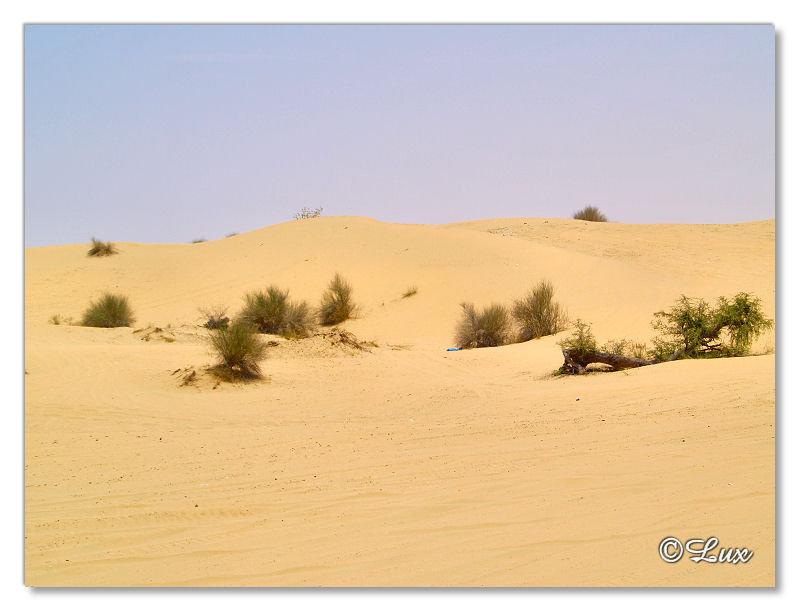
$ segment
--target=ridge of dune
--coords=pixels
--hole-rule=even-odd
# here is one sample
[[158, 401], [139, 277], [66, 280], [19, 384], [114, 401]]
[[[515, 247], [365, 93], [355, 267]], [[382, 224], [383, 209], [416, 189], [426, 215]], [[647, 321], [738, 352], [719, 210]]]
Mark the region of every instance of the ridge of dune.
[[[730, 225], [636, 225], [553, 219], [493, 219], [435, 226], [387, 223], [361, 217], [326, 217], [284, 223], [210, 242], [191, 244], [117, 243], [119, 255], [90, 259], [83, 244], [25, 249], [25, 584], [43, 586], [774, 586], [774, 354], [732, 359], [679, 361], [634, 370], [565, 378], [550, 375], [561, 364], [558, 336], [490, 349], [447, 353], [462, 301], [511, 303], [542, 278], [550, 279], [569, 314], [592, 322], [597, 338], [650, 339], [652, 314], [683, 294], [710, 299], [746, 290], [760, 297], [768, 317], [775, 315], [774, 220]], [[253, 384], [181, 383], [181, 376], [212, 363], [197, 308], [222, 303], [235, 313], [245, 292], [275, 283], [314, 304], [336, 270], [351, 282], [361, 313], [342, 327], [377, 346], [349, 352], [330, 347], [324, 338], [278, 342], [263, 363], [267, 379]], [[667, 565], [657, 555], [658, 540], [668, 535], [684, 538], [717, 536], [725, 546], [746, 546], [756, 553], [747, 566]], [[129, 295], [137, 320], [134, 328], [98, 329], [48, 323], [50, 315], [79, 317], [89, 301], [108, 289]], [[762, 354], [775, 343], [771, 332], [753, 347]], [[402, 293], [414, 284], [419, 293], [403, 300]]]
[[[130, 296], [140, 324], [189, 324], [198, 321], [198, 307], [220, 302], [238, 310], [244, 293], [275, 283], [289, 288], [293, 296], [315, 304], [333, 273], [339, 271], [352, 282], [361, 317], [346, 324], [357, 334], [397, 343], [425, 343], [438, 346], [449, 343], [461, 301], [473, 301], [479, 304], [517, 299], [542, 278], [549, 278], [570, 314], [594, 322], [599, 335], [649, 337], [652, 312], [668, 307], [681, 293], [709, 299], [739, 291], [749, 291], [763, 299], [767, 313], [774, 313], [774, 222], [761, 222], [731, 226], [636, 226], [551, 219], [529, 220], [490, 220], [443, 226], [391, 224], [360, 217], [328, 217], [283, 223], [209, 243], [165, 245], [119, 243], [120, 255], [100, 259], [85, 257], [85, 244], [26, 249], [26, 311], [31, 326], [43, 323], [52, 315], [79, 316], [89, 299], [110, 288]], [[407, 286], [417, 285], [419, 293], [409, 300], [400, 299]], [[512, 236], [498, 233], [497, 226], [511, 228]], [[68, 274], [70, 283], [57, 282]]]

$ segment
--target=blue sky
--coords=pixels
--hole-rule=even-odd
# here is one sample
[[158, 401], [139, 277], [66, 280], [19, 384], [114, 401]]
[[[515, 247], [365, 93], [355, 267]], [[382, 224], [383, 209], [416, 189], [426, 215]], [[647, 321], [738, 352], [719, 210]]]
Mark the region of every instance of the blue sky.
[[774, 30], [772, 26], [25, 26], [25, 238], [27, 246], [85, 242], [92, 236], [114, 241], [187, 242], [200, 237], [212, 239], [285, 221], [302, 207], [323, 207], [324, 215], [363, 215], [386, 221], [432, 223], [505, 216], [566, 217], [586, 205], [597, 205], [615, 222], [729, 223], [774, 217]]

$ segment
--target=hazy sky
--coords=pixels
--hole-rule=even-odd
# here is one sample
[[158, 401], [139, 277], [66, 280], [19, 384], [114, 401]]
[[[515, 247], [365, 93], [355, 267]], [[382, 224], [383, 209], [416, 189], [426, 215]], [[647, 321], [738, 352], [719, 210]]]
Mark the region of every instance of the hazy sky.
[[27, 246], [87, 242], [91, 236], [113, 241], [186, 242], [202, 237], [213, 239], [289, 220], [301, 207], [323, 207], [323, 215], [363, 215], [391, 222], [436, 223], [491, 217], [569, 217], [585, 205], [597, 205], [613, 222], [734, 222], [774, 218], [774, 27], [756, 26], [26, 26], [25, 31], [25, 237]]

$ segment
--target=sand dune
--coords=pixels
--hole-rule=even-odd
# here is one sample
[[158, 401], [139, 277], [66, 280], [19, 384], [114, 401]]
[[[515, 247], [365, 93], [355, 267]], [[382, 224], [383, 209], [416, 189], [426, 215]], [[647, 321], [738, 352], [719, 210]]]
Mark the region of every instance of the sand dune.
[[[332, 217], [291, 222], [207, 243], [166, 245], [119, 243], [120, 255], [88, 259], [86, 244], [26, 249], [26, 583], [31, 585], [430, 586], [585, 586], [774, 585], [774, 355], [774, 332], [755, 345], [756, 356], [737, 359], [675, 362], [629, 371], [564, 378], [550, 376], [561, 362], [557, 336], [493, 349], [448, 353], [461, 302], [511, 301], [543, 277], [550, 279], [571, 316], [591, 321], [598, 338], [650, 339], [652, 315], [683, 293], [710, 299], [744, 290], [760, 297], [769, 316], [774, 317], [774, 221], [729, 225], [634, 225], [553, 219], [497, 219], [441, 226], [401, 225], [354, 217]], [[315, 302], [335, 270], [352, 281], [360, 315], [342, 327], [375, 344], [364, 351], [346, 350], [321, 338], [278, 342], [262, 365], [268, 380], [254, 384], [217, 384], [201, 372], [211, 361], [197, 307], [220, 303], [239, 309], [243, 293], [274, 283], [290, 288], [293, 297]], [[682, 539], [717, 536], [724, 546], [748, 547], [756, 553], [746, 566], [662, 562], [657, 543], [668, 534]], [[137, 318], [136, 328], [94, 329], [47, 323], [52, 314], [78, 318], [90, 300], [108, 289], [129, 295]], [[400, 296], [412, 284], [420, 291], [406, 300]]]

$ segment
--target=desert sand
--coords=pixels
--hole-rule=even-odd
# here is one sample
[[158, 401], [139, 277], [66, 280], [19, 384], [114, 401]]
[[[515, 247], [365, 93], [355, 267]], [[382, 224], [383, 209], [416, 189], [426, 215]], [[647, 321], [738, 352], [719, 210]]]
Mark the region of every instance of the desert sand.
[[[118, 256], [87, 258], [87, 244], [25, 249], [25, 582], [32, 586], [773, 586], [775, 581], [775, 386], [774, 331], [755, 342], [753, 357], [678, 361], [625, 371], [554, 377], [562, 359], [557, 336], [502, 347], [449, 352], [462, 301], [509, 302], [546, 277], [571, 315], [591, 322], [597, 338], [651, 339], [651, 316], [683, 294], [711, 299], [745, 290], [760, 297], [768, 317], [775, 317], [774, 220], [732, 225], [636, 225], [555, 219], [497, 219], [438, 226], [392, 224], [356, 217], [329, 217], [290, 222], [198, 245], [117, 243]], [[213, 363], [197, 308], [222, 303], [236, 313], [244, 293], [274, 283], [290, 288], [292, 297], [315, 302], [336, 270], [352, 283], [360, 312], [341, 326], [369, 344], [363, 352], [319, 337], [295, 341], [278, 338], [263, 363], [264, 381], [218, 384], [202, 369]], [[658, 543], [664, 538], [719, 538], [721, 545], [755, 551], [748, 564], [666, 563], [658, 556]], [[52, 314], [79, 319], [87, 304], [107, 290], [128, 294], [137, 320], [133, 328], [99, 329], [49, 323]], [[418, 294], [400, 298], [414, 284]]]

